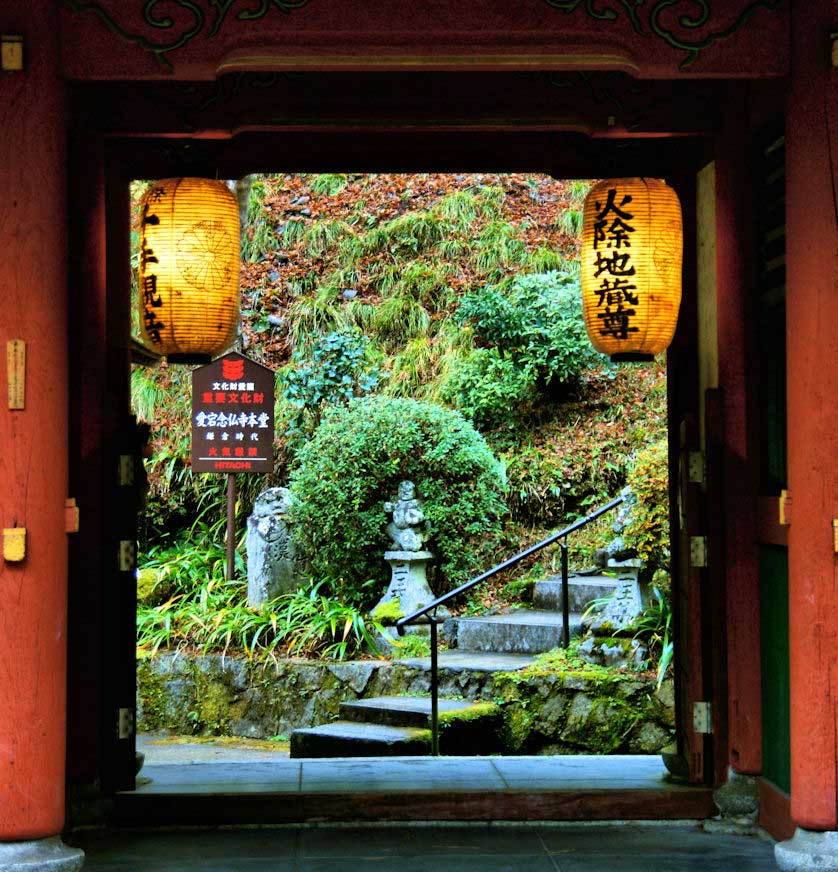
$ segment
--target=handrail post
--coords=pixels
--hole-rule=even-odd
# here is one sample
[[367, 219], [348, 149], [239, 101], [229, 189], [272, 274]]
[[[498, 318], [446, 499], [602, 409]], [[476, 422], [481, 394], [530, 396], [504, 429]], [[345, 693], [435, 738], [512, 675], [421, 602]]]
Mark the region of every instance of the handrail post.
[[568, 552], [567, 541], [566, 537], [560, 542], [561, 556], [562, 607], [562, 648], [568, 649], [570, 642], [569, 607]]
[[438, 658], [437, 635], [437, 619], [436, 610], [429, 616], [430, 620], [431, 669], [431, 756], [439, 756], [438, 713]]

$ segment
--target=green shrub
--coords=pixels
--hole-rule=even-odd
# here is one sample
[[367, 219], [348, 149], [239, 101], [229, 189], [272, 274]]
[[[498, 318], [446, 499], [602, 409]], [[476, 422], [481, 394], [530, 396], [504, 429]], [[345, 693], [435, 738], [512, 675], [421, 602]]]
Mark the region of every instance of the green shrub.
[[380, 378], [379, 370], [369, 356], [369, 338], [351, 329], [343, 329], [328, 334], [315, 341], [310, 353], [295, 353], [289, 366], [281, 372], [284, 399], [298, 411], [291, 428], [307, 433], [319, 424], [323, 407], [334, 403], [344, 403], [353, 397], [367, 394], [377, 385]]
[[480, 427], [494, 426], [514, 416], [515, 409], [526, 399], [537, 399], [538, 391], [553, 394], [576, 381], [583, 368], [596, 359], [584, 329], [577, 276], [570, 271], [520, 275], [505, 288], [491, 287], [464, 295], [455, 316], [460, 325], [471, 327], [478, 349], [451, 369], [451, 373], [442, 390], [442, 396], [470, 417]]
[[503, 350], [516, 351], [525, 349], [528, 343], [528, 318], [527, 313], [496, 287], [488, 287], [479, 291], [471, 292], [463, 297], [455, 315], [457, 321], [463, 325], [469, 324], [475, 333], [475, 341], [484, 346], [493, 347]]
[[632, 507], [628, 524], [622, 533], [626, 546], [635, 550], [644, 563], [646, 570], [653, 571], [659, 569], [669, 571], [670, 545], [669, 511], [668, 452], [667, 439], [662, 439], [637, 452], [626, 480], [636, 501]]
[[572, 383], [584, 367], [596, 359], [586, 334], [582, 315], [578, 276], [570, 271], [519, 275], [506, 291], [490, 288], [465, 295], [455, 315], [460, 323], [471, 325], [478, 344], [496, 347], [513, 355], [519, 365], [532, 367], [543, 387]]
[[527, 365], [522, 366], [511, 356], [506, 355], [494, 348], [477, 348], [466, 357], [455, 362], [441, 390], [442, 399], [452, 404], [475, 424], [479, 429], [488, 429], [507, 421], [511, 423], [515, 420], [515, 409], [533, 394], [536, 377], [534, 367]]
[[299, 450], [289, 483], [294, 497], [293, 531], [316, 576], [330, 579], [337, 593], [348, 601], [374, 601], [383, 593], [388, 571], [382, 555], [389, 546], [383, 502], [391, 500], [401, 480], [414, 481], [430, 527], [428, 546], [437, 556], [435, 583], [438, 591], [445, 590], [482, 568], [477, 546], [491, 541], [499, 532], [504, 511], [502, 469], [482, 438], [460, 414], [436, 405], [402, 398], [370, 397], [352, 400], [347, 406], [330, 408], [310, 440]]

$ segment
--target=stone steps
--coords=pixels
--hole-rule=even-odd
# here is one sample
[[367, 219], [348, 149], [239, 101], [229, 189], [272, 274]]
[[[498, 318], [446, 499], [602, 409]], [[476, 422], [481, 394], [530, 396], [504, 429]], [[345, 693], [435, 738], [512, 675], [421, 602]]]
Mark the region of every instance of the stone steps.
[[[534, 656], [520, 654], [454, 650], [439, 651], [438, 664], [441, 682], [444, 677], [454, 677], [457, 673], [470, 672], [480, 672], [485, 673], [515, 671], [523, 669], [535, 662]], [[425, 671], [430, 671], [430, 657], [398, 660], [400, 664]]]
[[[431, 699], [427, 697], [379, 697], [341, 703], [341, 720], [315, 727], [295, 730], [290, 737], [290, 757], [299, 758], [393, 756], [427, 756], [431, 749]], [[440, 747], [444, 754], [473, 755], [496, 753], [500, 748], [497, 736], [500, 716], [498, 708], [492, 704], [442, 698], [438, 701], [441, 728]]]
[[[340, 712], [342, 720], [355, 722], [372, 723], [393, 726], [426, 729], [430, 727], [431, 705], [431, 697], [415, 697], [390, 696], [365, 699], [341, 703]], [[474, 708], [474, 703], [464, 700], [440, 699], [438, 705], [439, 713], [462, 713]]]
[[[572, 575], [568, 579], [569, 608], [571, 613], [584, 613], [591, 601], [613, 595], [618, 585], [617, 579], [611, 576], [599, 575]], [[561, 576], [556, 575], [536, 582], [533, 589], [533, 608], [541, 610], [561, 611], [563, 602]]]
[[[505, 614], [461, 618], [457, 620], [457, 646], [461, 651], [532, 655], [542, 653], [562, 645], [563, 617], [561, 612], [519, 609]], [[570, 613], [570, 636], [578, 636], [581, 632], [581, 614]]]
[[293, 730], [290, 741], [290, 758], [351, 757], [414, 756], [426, 756], [430, 753], [431, 739], [428, 729], [393, 726], [342, 720], [316, 727]]
[[[536, 655], [561, 646], [563, 629], [561, 578], [554, 577], [536, 583], [534, 591], [534, 609], [512, 611], [506, 614], [450, 619], [456, 626], [457, 648], [439, 654], [440, 683], [459, 672], [516, 671], [530, 665]], [[380, 697], [341, 703], [339, 721], [314, 727], [295, 730], [291, 736], [290, 756], [295, 758], [391, 756], [422, 756], [430, 754], [430, 698], [415, 697]], [[478, 704], [442, 697], [439, 702], [441, 730], [440, 749], [443, 754], [475, 755], [496, 753], [499, 749], [497, 734], [500, 712], [489, 704]], [[570, 629], [572, 637], [581, 634], [581, 614], [591, 600], [613, 594], [618, 583], [612, 577], [575, 575], [569, 579]], [[430, 657], [399, 661], [423, 669], [430, 669]]]

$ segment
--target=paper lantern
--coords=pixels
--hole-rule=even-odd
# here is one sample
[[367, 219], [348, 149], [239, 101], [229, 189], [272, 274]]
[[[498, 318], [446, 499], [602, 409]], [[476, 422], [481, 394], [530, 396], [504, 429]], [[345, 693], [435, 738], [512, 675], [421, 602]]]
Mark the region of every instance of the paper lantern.
[[681, 297], [682, 237], [681, 209], [677, 194], [661, 180], [645, 178], [603, 180], [592, 188], [585, 201], [583, 222], [581, 278], [584, 316], [588, 335], [595, 348], [617, 361], [650, 360], [670, 344], [676, 327]]
[[236, 337], [239, 320], [239, 275], [240, 241], [239, 215], [236, 197], [222, 181], [197, 178], [181, 178], [156, 181], [146, 193], [141, 208], [139, 281], [140, 326], [146, 344], [173, 362], [205, 363], [226, 350]]

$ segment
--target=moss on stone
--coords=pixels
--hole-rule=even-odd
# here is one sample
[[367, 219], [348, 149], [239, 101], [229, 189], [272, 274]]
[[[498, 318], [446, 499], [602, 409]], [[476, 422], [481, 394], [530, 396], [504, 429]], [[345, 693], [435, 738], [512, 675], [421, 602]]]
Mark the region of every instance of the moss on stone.
[[143, 729], [147, 731], [154, 731], [168, 728], [166, 713], [166, 704], [167, 696], [164, 679], [153, 667], [152, 660], [137, 660], [137, 682]]
[[[571, 654], [553, 652], [523, 671], [491, 674], [485, 681], [474, 682], [474, 676], [452, 675], [443, 678], [440, 695], [478, 700], [464, 711], [440, 713], [441, 734], [455, 741], [460, 725], [486, 718], [486, 737], [501, 736], [501, 746], [481, 753], [540, 753], [553, 746], [589, 753], [653, 752], [655, 730], [664, 740], [672, 733], [670, 708], [655, 691], [654, 679], [588, 665], [580, 669]], [[182, 733], [272, 735], [336, 718], [343, 700], [376, 696], [427, 695], [430, 676], [416, 667], [387, 663], [375, 667], [361, 693], [325, 665], [308, 661], [278, 661], [268, 669], [258, 664], [245, 664], [218, 657], [161, 656], [137, 663], [142, 729]], [[462, 753], [473, 753], [471, 738]]]
[[399, 598], [397, 597], [389, 601], [377, 605], [371, 614], [372, 619], [384, 625], [392, 625], [405, 615], [401, 607]]
[[459, 723], [471, 722], [483, 718], [488, 718], [496, 716], [501, 713], [500, 707], [494, 703], [490, 702], [477, 702], [465, 709], [443, 711], [439, 713], [438, 722], [441, 727]]
[[518, 704], [503, 708], [503, 720], [501, 734], [503, 745], [505, 750], [512, 753], [517, 753], [525, 748], [532, 732], [532, 717], [524, 704]]

